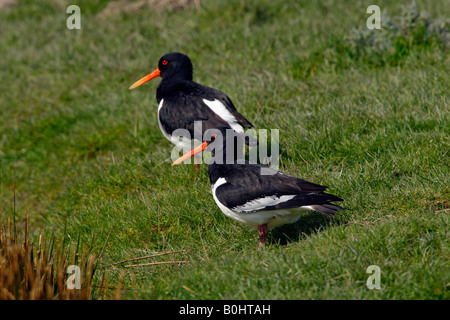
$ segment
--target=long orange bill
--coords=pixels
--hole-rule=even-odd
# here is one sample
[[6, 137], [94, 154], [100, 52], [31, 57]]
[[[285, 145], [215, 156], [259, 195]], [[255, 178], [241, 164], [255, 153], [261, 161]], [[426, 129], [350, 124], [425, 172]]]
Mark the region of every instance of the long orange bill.
[[203, 151], [207, 148], [208, 144], [206, 141], [192, 150], [188, 152], [174, 162], [173, 161], [172, 166], [176, 165], [190, 158], [196, 154]]
[[133, 85], [129, 87], [130, 90], [142, 85], [143, 84], [151, 80], [156, 77], [160, 76], [160, 72], [159, 67], [152, 72], [139, 80], [133, 84]]

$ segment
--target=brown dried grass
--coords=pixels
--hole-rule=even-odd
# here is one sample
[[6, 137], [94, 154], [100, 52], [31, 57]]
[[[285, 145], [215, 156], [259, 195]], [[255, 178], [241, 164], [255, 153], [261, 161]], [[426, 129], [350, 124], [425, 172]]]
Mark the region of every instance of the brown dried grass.
[[[97, 264], [97, 258], [90, 253], [90, 247], [87, 253], [79, 254], [79, 241], [75, 249], [71, 250], [69, 245], [63, 248], [63, 243], [56, 244], [54, 238], [47, 242], [41, 233], [37, 245], [29, 241], [29, 219], [28, 217], [24, 229], [20, 234], [16, 232], [14, 222], [9, 220], [0, 227], [0, 300], [91, 300], [95, 291], [96, 298], [101, 299], [107, 295], [105, 283], [104, 274], [99, 280], [101, 286], [93, 285], [93, 277]], [[68, 289], [67, 282], [70, 276], [67, 272], [69, 265], [76, 265], [80, 267], [81, 289]], [[113, 298], [120, 298], [120, 294], [114, 294]]]

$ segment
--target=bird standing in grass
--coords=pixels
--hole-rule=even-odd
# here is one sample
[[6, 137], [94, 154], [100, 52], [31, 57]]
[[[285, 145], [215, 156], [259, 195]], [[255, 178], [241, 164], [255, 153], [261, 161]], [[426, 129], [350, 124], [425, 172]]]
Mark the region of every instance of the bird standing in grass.
[[239, 151], [243, 143], [252, 144], [245, 136], [241, 136], [231, 129], [224, 127], [211, 129], [211, 138], [206, 140], [200, 145], [184, 155], [171, 165], [176, 165], [204, 150], [212, 152], [212, 157], [208, 167], [208, 171], [214, 200], [225, 215], [245, 225], [256, 227], [259, 232], [259, 250], [263, 247], [268, 230], [283, 224], [292, 223], [298, 220], [300, 215], [312, 210], [327, 215], [333, 215], [343, 208], [330, 202], [343, 200], [338, 197], [324, 192], [327, 187], [309, 182], [295, 177], [284, 174], [271, 168], [249, 162], [240, 157]]
[[[245, 117], [238, 113], [230, 98], [222, 92], [216, 89], [204, 86], [193, 81], [193, 67], [189, 57], [181, 53], [174, 52], [167, 54], [160, 58], [157, 69], [136, 82], [128, 89], [133, 89], [160, 75], [162, 79], [157, 88], [156, 97], [158, 104], [158, 117], [160, 129], [165, 137], [174, 144], [188, 150], [192, 148], [192, 140], [194, 140], [194, 127], [201, 122], [201, 136], [207, 130], [214, 127], [223, 126], [231, 128], [238, 132], [243, 133], [245, 128], [254, 127]], [[179, 136], [173, 133], [178, 129], [186, 129], [186, 135]], [[203, 141], [196, 141], [196, 146]]]

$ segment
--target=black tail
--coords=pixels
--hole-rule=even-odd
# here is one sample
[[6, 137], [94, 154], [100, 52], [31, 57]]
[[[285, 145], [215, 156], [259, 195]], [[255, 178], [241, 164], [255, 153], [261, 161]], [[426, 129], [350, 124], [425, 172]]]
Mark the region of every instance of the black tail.
[[338, 211], [344, 210], [344, 208], [340, 207], [340, 206], [328, 203], [327, 204], [315, 205], [310, 205], [310, 206], [312, 209], [325, 215], [332, 216]]

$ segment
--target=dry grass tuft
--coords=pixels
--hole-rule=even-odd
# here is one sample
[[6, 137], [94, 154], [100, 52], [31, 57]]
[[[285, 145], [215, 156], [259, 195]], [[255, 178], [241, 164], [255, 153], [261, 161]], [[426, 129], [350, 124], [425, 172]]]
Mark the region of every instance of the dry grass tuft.
[[[29, 241], [29, 218], [21, 235], [16, 232], [14, 223], [10, 220], [0, 228], [0, 300], [91, 300], [94, 292], [99, 299], [105, 296], [104, 286], [93, 286], [93, 276], [96, 269], [96, 259], [90, 252], [79, 255], [78, 246], [72, 251], [69, 246], [63, 249], [63, 243], [56, 245], [54, 240], [46, 241], [41, 234], [37, 245]], [[79, 267], [81, 289], [69, 288], [68, 283], [69, 278], [74, 280], [75, 272], [67, 273], [68, 269], [72, 264]], [[104, 285], [104, 277], [99, 281]]]

